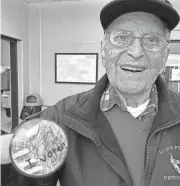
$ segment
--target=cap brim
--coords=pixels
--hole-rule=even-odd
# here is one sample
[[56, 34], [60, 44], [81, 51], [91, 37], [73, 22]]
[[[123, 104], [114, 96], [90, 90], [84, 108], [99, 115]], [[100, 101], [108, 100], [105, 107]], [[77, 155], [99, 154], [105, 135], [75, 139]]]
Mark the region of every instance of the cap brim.
[[108, 4], [101, 10], [100, 17], [101, 23], [104, 30], [106, 30], [109, 24], [119, 16], [127, 13], [140, 11], [154, 14], [164, 22], [166, 23], [167, 27], [171, 30], [172, 30], [178, 25], [180, 18], [178, 13], [174, 8], [170, 6], [165, 3], [159, 1], [151, 0], [137, 0], [139, 1], [134, 0], [128, 1], [130, 0], [116, 0], [118, 1], [113, 1]]

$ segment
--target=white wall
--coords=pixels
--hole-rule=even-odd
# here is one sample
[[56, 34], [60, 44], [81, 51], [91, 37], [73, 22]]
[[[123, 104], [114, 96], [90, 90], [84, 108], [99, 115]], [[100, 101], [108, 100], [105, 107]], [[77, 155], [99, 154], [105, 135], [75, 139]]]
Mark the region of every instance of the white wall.
[[[103, 36], [103, 31], [100, 25], [99, 17], [99, 13], [101, 9], [107, 0], [101, 1], [95, 1], [87, 2], [82, 1], [53, 3], [29, 4], [29, 33], [30, 51], [29, 55], [30, 65], [30, 92], [39, 94], [42, 96], [45, 105], [51, 105], [63, 98], [70, 95], [87, 90], [93, 87], [92, 85], [81, 85], [59, 84], [55, 84], [54, 75], [55, 77], [55, 61], [54, 54], [64, 52], [95, 52], [99, 53], [99, 58], [98, 79], [103, 75], [105, 71], [101, 64], [100, 47], [100, 41]], [[172, 39], [180, 39], [179, 31], [178, 33], [177, 31], [172, 33]], [[180, 23], [176, 28], [176, 30], [180, 29]], [[178, 3], [178, 10], [180, 13], [180, 7]], [[176, 2], [175, 4], [176, 8], [177, 6]]]
[[[103, 31], [100, 25], [99, 18], [99, 13], [102, 5], [97, 3], [71, 2], [64, 2], [62, 3], [55, 3], [39, 5], [39, 6], [32, 4], [29, 7], [29, 30], [30, 52], [30, 92], [40, 94], [44, 100], [44, 105], [51, 105], [55, 103], [61, 99], [67, 96], [91, 89], [95, 85], [87, 85], [55, 84], [55, 53], [63, 53], [70, 52], [75, 53], [79, 52], [92, 53], [100, 53], [100, 42], [103, 35]], [[105, 73], [104, 69], [101, 64], [101, 58], [99, 54], [98, 79]]]
[[19, 83], [18, 81], [19, 87], [18, 86], [19, 94], [18, 92], [19, 105], [19, 114], [20, 114], [24, 97], [26, 95], [29, 93], [29, 52], [28, 45], [29, 47], [28, 38], [28, 5], [22, 0], [2, 0], [1, 3], [1, 34], [21, 40], [21, 41], [18, 42], [18, 75]]

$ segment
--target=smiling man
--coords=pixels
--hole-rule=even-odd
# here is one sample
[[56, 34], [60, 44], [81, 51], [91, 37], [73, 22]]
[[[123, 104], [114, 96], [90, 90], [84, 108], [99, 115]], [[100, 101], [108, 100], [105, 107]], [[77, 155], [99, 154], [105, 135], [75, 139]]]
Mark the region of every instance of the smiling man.
[[[65, 98], [53, 106], [30, 118], [42, 118], [55, 121], [67, 132], [69, 143], [69, 149], [67, 157], [63, 166], [55, 173], [47, 178], [37, 179], [23, 177], [16, 173], [17, 176], [11, 179], [12, 185], [41, 186], [55, 186], [58, 179], [60, 180], [61, 186], [133, 186], [180, 186], [180, 97], [168, 88], [166, 84], [159, 74], [165, 67], [170, 48], [170, 34], [179, 22], [179, 16], [177, 12], [167, 0], [115, 0], [106, 5], [102, 10], [100, 16], [101, 21], [104, 31], [104, 38], [101, 45], [102, 61], [107, 73], [100, 79], [92, 90]], [[9, 141], [13, 135], [7, 135], [0, 138], [7, 148], [9, 146]], [[11, 163], [8, 154], [4, 151], [4, 163]], [[10, 186], [10, 182], [4, 180], [4, 185]]]
[[[158, 110], [158, 96], [156, 84], [154, 83], [162, 69], [164, 69], [170, 48], [169, 46], [170, 32], [163, 22], [156, 16], [149, 13], [136, 11], [138, 12], [133, 12], [127, 13], [117, 18], [107, 27], [102, 45], [102, 55], [103, 63], [105, 67], [110, 84], [107, 88], [101, 101], [101, 107], [110, 123], [120, 147], [125, 157], [126, 162], [133, 179], [134, 185], [141, 185], [143, 175], [144, 163], [144, 155], [147, 138]], [[103, 99], [109, 95], [108, 99]], [[118, 122], [122, 120], [122, 124]]]
[[161, 20], [154, 15], [148, 13], [142, 12], [133, 12], [131, 13], [127, 13], [116, 19], [111, 23], [105, 32], [105, 38], [103, 41], [102, 51], [103, 63], [106, 69], [110, 83], [116, 91], [118, 95], [124, 97], [126, 101], [128, 106], [137, 107], [149, 99], [150, 92], [156, 79], [161, 69], [164, 69], [167, 58], [168, 58], [170, 33]]

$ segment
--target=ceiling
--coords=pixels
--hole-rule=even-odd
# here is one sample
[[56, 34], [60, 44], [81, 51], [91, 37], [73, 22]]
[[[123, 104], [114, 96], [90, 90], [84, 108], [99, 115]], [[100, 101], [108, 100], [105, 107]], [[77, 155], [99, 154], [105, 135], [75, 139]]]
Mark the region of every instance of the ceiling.
[[[65, 2], [83, 2], [92, 3], [96, 3], [103, 2], [101, 3], [105, 2], [106, 3], [111, 1], [113, 0], [23, 0], [29, 4], [34, 3], [39, 3], [37, 4], [46, 3], [50, 3]], [[179, 12], [180, 12], [180, 0], [169, 0], [173, 5], [175, 9]]]
[[55, 2], [68, 1], [83, 1], [81, 0], [23, 0], [26, 1], [28, 3], [48, 3]]
[[[69, 1], [91, 1], [89, 0], [23, 0], [29, 3], [49, 3], [54, 2]], [[168, 0], [173, 4], [175, 5], [179, 4], [180, 6], [180, 0]], [[104, 0], [96, 0], [99, 1], [106, 1]]]

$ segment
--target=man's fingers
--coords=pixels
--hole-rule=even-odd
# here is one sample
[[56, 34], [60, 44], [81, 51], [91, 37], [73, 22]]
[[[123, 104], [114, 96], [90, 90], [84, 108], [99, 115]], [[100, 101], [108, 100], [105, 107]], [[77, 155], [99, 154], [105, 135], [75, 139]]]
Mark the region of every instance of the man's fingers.
[[9, 134], [1, 136], [0, 135], [1, 150], [0, 152], [1, 156], [1, 164], [7, 164], [11, 163], [11, 160], [9, 152], [10, 144], [10, 142], [12, 138], [13, 134]]

